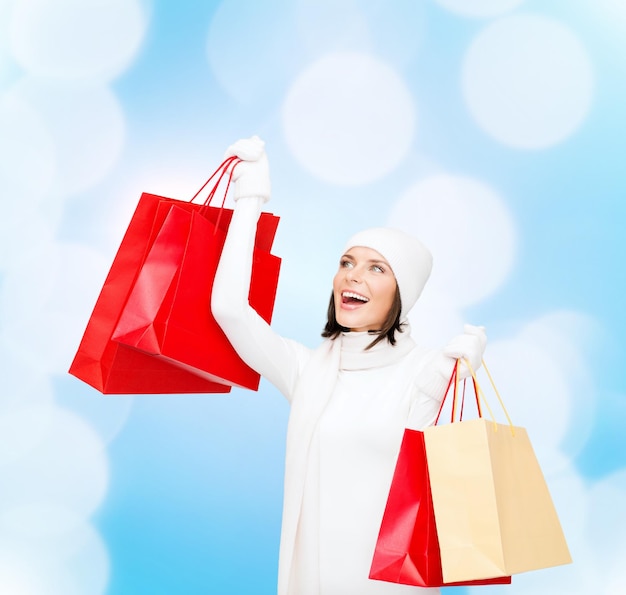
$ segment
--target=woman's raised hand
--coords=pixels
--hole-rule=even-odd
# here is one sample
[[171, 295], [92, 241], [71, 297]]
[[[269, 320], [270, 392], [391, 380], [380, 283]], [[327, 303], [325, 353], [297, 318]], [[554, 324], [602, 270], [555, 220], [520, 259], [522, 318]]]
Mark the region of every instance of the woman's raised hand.
[[[465, 359], [469, 361], [471, 367], [475, 371], [480, 367], [484, 351], [486, 347], [487, 339], [484, 326], [464, 325], [464, 334], [458, 336], [451, 340], [443, 350], [443, 355], [456, 359]], [[461, 360], [459, 369], [459, 373], [462, 379], [470, 375], [470, 371], [465, 363]]]
[[242, 160], [235, 164], [232, 179], [234, 183], [234, 201], [247, 197], [261, 197], [265, 202], [269, 201], [271, 190], [268, 160], [264, 149], [265, 143], [256, 135], [246, 139], [241, 139], [231, 145], [225, 153], [225, 158], [235, 156]]

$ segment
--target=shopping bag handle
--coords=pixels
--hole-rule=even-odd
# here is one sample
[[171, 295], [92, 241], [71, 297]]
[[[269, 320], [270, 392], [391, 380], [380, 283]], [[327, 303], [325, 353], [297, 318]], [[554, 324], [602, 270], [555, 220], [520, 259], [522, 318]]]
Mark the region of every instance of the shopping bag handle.
[[[513, 424], [507, 409], [491, 375], [484, 359], [481, 359], [482, 365], [489, 379], [491, 385], [497, 397], [501, 407], [506, 417], [513, 436], [515, 435]], [[476, 375], [469, 361], [465, 358], [463, 358], [464, 363], [466, 364], [472, 376], [477, 393], [477, 397], [480, 396], [489, 410], [490, 415], [496, 426], [497, 427], [493, 413], [489, 407], [483, 391], [476, 377]]]
[[[472, 377], [479, 418], [483, 417], [482, 413], [481, 402], [486, 406], [494, 426], [494, 430], [497, 431], [497, 424], [493, 412], [477, 379], [476, 374], [467, 358], [462, 358], [462, 360], [468, 368]], [[453, 399], [451, 419], [452, 424], [456, 416], [456, 407], [458, 400], [458, 371], [461, 359], [457, 359], [449, 381], [436, 419], [434, 423], [437, 424], [451, 386], [453, 386]], [[513, 424], [509, 414], [486, 364], [483, 358], [481, 361], [493, 389], [504, 412], [511, 430], [512, 435], [515, 436], [515, 432]], [[463, 410], [465, 391], [465, 380], [464, 384], [459, 421], [462, 421]]]
[[[456, 411], [458, 400], [458, 369], [461, 361], [457, 359], [453, 368], [453, 370], [444, 394], [437, 416], [434, 423], [437, 424], [438, 422], [451, 387], [453, 388], [453, 398], [451, 410], [451, 417], [450, 422], [454, 423], [456, 416]], [[466, 380], [465, 378], [463, 381], [463, 389], [461, 397], [461, 404], [459, 417], [459, 421], [462, 421], [465, 402]], [[476, 401], [477, 409], [479, 417], [482, 417], [482, 411], [476, 388], [474, 384], [474, 390]]]
[[[237, 156], [232, 156], [225, 159], [211, 175], [209, 178], [192, 197], [189, 202], [194, 202], [195, 200], [212, 180], [219, 174], [219, 177], [212, 187], [207, 197], [203, 203], [204, 206], [209, 206], [209, 204], [214, 197], [218, 187], [230, 166], [234, 163], [233, 167], [231, 168], [228, 180], [228, 185], [230, 185], [234, 169], [241, 160]], [[228, 186], [227, 186], [222, 204], [223, 206], [228, 190]]]
[[226, 173], [229, 172], [226, 186], [221, 203], [219, 207], [220, 211], [214, 229], [214, 234], [216, 233], [220, 223], [226, 199], [235, 168], [242, 160], [235, 156], [230, 156], [223, 161], [204, 184], [194, 195], [189, 202], [193, 202], [213, 179], [218, 176], [210, 190], [207, 197], [203, 203], [203, 208], [198, 212], [203, 215], [213, 199]]

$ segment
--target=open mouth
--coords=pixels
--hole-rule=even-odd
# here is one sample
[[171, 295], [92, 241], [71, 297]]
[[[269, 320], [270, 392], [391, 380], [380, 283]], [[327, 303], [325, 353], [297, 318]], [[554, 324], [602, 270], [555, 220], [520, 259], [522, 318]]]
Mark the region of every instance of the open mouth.
[[344, 291], [341, 295], [343, 304], [363, 304], [368, 302], [369, 298], [366, 297], [357, 293], [348, 291]]

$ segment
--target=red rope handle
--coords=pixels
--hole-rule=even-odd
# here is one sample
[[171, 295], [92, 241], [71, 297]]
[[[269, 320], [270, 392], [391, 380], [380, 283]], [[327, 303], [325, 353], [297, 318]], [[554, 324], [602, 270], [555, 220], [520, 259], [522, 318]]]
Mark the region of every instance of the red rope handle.
[[448, 394], [450, 388], [453, 382], [456, 382], [456, 377], [457, 369], [456, 362], [447, 386], [445, 390], [444, 394], [437, 416], [433, 425], [437, 425]]
[[199, 211], [199, 215], [204, 215], [211, 202], [215, 196], [220, 184], [228, 172], [228, 177], [226, 187], [224, 191], [221, 203], [219, 207], [219, 212], [217, 220], [215, 224], [213, 233], [215, 234], [219, 227], [224, 209], [224, 207], [232, 179], [235, 168], [241, 161], [237, 156], [231, 156], [224, 160], [210, 177], [196, 193], [189, 202], [193, 202], [198, 196], [213, 179], [218, 176], [207, 196], [202, 207]]
[[[442, 401], [435, 420], [434, 425], [437, 425], [451, 387], [454, 382], [453, 401], [451, 415], [451, 423], [454, 423], [458, 398], [457, 388], [458, 384], [458, 369], [460, 365], [460, 360], [456, 360], [451, 376], [446, 387]], [[481, 419], [483, 417], [476, 380], [472, 379], [478, 415]], [[463, 379], [463, 387], [461, 395], [461, 400], [459, 421], [462, 421], [465, 403], [466, 379]]]
[[189, 202], [193, 202], [217, 174], [220, 174], [218, 179], [214, 186], [211, 190], [207, 199], [203, 204], [208, 205], [208, 204], [215, 193], [215, 191], [221, 180], [223, 176], [228, 169], [232, 162], [240, 159], [235, 156], [231, 156], [224, 160], [213, 173], [209, 178], [202, 186], [194, 195]]

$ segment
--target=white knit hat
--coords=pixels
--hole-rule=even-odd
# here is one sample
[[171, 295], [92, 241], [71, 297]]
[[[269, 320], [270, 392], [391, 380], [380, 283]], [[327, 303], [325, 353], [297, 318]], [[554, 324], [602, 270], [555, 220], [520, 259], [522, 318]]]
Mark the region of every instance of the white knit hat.
[[372, 228], [357, 233], [348, 240], [344, 252], [356, 246], [371, 248], [375, 250], [384, 257], [391, 267], [398, 285], [402, 304], [400, 319], [404, 320], [419, 297], [430, 275], [432, 268], [432, 256], [430, 252], [420, 241], [400, 230], [391, 228]]

